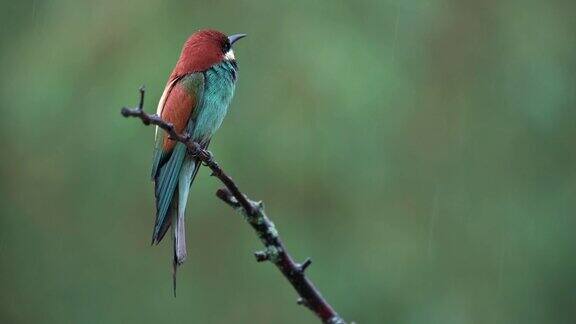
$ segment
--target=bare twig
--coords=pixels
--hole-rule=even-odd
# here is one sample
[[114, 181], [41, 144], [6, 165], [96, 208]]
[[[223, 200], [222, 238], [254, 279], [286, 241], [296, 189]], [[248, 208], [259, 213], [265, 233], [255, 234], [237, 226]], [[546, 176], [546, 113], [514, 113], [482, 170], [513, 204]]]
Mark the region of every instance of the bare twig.
[[305, 270], [311, 265], [311, 258], [306, 259], [302, 264], [296, 263], [287, 250], [276, 229], [265, 213], [263, 203], [250, 200], [247, 196], [243, 194], [235, 183], [214, 160], [211, 153], [203, 148], [197, 143], [191, 140], [189, 134], [178, 134], [173, 125], [163, 120], [158, 116], [148, 114], [143, 111], [145, 89], [141, 86], [139, 105], [134, 108], [123, 107], [121, 112], [124, 117], [137, 117], [146, 125], [155, 125], [161, 128], [169, 134], [170, 138], [182, 143], [208, 167], [212, 170], [212, 175], [218, 178], [225, 186], [216, 192], [217, 197], [244, 215], [248, 222], [255, 231], [265, 247], [264, 251], [254, 252], [257, 262], [271, 261], [291, 284], [299, 295], [298, 304], [305, 306], [315, 313], [318, 318], [324, 323], [337, 324], [345, 324], [345, 322], [324, 298], [306, 275]]

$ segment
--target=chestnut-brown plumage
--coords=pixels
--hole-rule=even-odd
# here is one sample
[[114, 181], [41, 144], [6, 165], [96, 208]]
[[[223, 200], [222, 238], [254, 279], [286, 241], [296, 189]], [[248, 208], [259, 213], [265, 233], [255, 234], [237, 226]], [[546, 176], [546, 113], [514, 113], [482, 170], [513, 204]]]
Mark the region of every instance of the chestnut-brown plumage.
[[228, 37], [219, 31], [208, 29], [199, 31], [190, 36], [184, 45], [179, 59], [175, 67], [170, 76], [171, 79], [185, 74], [204, 71], [223, 60], [225, 54], [230, 48], [230, 43]]

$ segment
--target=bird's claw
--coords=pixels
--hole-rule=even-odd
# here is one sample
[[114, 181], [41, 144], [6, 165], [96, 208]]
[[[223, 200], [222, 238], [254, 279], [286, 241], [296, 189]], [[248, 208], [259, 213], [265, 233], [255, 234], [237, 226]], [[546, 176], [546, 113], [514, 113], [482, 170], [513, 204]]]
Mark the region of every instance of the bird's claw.
[[199, 144], [195, 143], [193, 143], [193, 149], [189, 149], [188, 151], [189, 153], [193, 158], [201, 160], [204, 165], [206, 165], [213, 162], [213, 154], [209, 151], [202, 148]]
[[207, 165], [213, 162], [213, 155], [210, 151], [206, 150], [204, 150], [203, 153], [205, 153], [206, 157], [207, 158], [203, 159], [203, 163], [206, 167]]

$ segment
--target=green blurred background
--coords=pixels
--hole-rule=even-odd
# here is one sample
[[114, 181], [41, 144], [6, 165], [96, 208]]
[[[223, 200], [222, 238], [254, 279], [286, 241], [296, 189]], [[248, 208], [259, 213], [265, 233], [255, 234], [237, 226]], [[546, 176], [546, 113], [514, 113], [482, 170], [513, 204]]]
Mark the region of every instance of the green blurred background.
[[203, 169], [194, 185], [188, 209], [189, 259], [180, 271], [178, 298], [172, 298], [170, 241], [152, 249], [149, 244], [153, 221], [152, 183], [148, 180], [154, 130], [119, 115], [120, 106], [136, 104], [138, 85], [147, 84], [146, 110], [153, 111], [186, 37], [199, 28], [211, 27], [230, 33], [244, 32], [250, 35], [235, 46], [241, 75], [230, 113], [210, 149], [248, 195], [263, 201], [295, 258], [315, 260], [308, 273], [344, 318], [364, 323], [574, 323], [576, 319], [576, 215], [576, 79], [576, 3], [572, 1], [312, 1], [268, 2], [254, 1], [146, 1], [2, 0], [0, 14], [1, 175], [0, 216], [0, 323], [317, 323], [311, 313], [295, 304], [296, 295], [272, 265], [256, 263], [251, 253], [262, 246], [244, 220], [213, 196], [220, 184]]

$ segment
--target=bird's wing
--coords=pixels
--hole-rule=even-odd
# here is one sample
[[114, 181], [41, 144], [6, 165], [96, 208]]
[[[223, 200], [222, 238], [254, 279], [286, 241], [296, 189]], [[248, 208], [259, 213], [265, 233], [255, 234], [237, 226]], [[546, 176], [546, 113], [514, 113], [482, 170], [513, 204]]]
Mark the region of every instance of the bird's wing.
[[[151, 174], [151, 178], [154, 179], [158, 170], [158, 167], [163, 156], [164, 155], [162, 149], [163, 144], [163, 140], [165, 133], [157, 125], [155, 128], [155, 143], [153, 155], [153, 162]], [[157, 108], [156, 115], [161, 117], [167, 99], [170, 93], [174, 86], [182, 78], [174, 78], [168, 82], [159, 101]]]
[[[157, 243], [162, 239], [172, 220], [168, 215], [177, 185], [180, 173], [186, 154], [186, 146], [171, 139], [164, 132], [157, 134], [153, 164], [153, 177], [155, 184], [156, 212], [156, 219], [152, 241]], [[184, 76], [169, 84], [170, 89], [163, 94], [164, 103], [159, 109], [160, 115], [162, 119], [174, 125], [176, 132], [180, 133], [193, 130], [195, 119], [199, 109], [199, 105], [202, 101], [202, 96], [204, 88], [204, 78], [202, 73], [195, 73]]]

